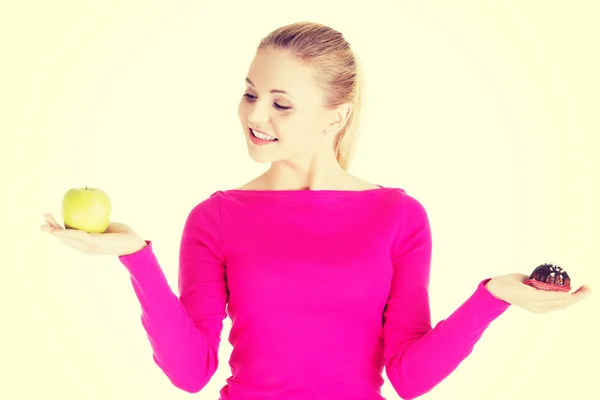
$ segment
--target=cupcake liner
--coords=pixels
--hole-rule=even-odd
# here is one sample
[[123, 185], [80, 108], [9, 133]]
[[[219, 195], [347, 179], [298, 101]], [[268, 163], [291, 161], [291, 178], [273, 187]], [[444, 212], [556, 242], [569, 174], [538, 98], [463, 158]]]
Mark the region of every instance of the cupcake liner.
[[538, 281], [534, 279], [528, 279], [523, 282], [523, 283], [533, 287], [540, 290], [553, 291], [569, 292], [572, 288], [569, 286], [559, 285], [542, 282]]

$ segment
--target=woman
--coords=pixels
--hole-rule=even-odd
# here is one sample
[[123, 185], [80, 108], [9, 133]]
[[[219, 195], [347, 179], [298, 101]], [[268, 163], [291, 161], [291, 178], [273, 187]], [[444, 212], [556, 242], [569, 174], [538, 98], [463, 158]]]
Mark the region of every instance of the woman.
[[152, 241], [144, 240], [125, 224], [112, 223], [103, 235], [63, 229], [50, 214], [42, 228], [71, 246], [88, 253], [117, 255], [129, 273], [142, 309], [142, 323], [152, 346], [154, 360], [175, 386], [190, 393], [202, 390], [217, 370], [222, 321], [228, 314], [233, 323], [229, 340], [233, 346], [230, 362], [232, 374], [220, 392], [220, 400], [269, 399], [341, 399], [380, 400], [383, 368], [399, 396], [409, 400], [430, 391], [467, 357], [489, 324], [512, 304], [537, 313], [569, 307], [590, 292], [584, 286], [573, 294], [546, 292], [522, 284], [527, 275], [518, 273], [482, 279], [459, 309], [431, 329], [428, 290], [432, 244], [428, 216], [422, 205], [403, 190], [372, 184], [347, 173], [360, 109], [360, 83], [356, 58], [340, 32], [316, 23], [297, 23], [277, 29], [261, 41], [248, 73], [245, 92], [239, 106], [239, 116], [250, 155], [255, 161], [272, 164], [264, 174], [236, 189], [216, 192], [190, 210], [182, 236], [179, 265], [179, 297], [171, 290], [152, 250]]

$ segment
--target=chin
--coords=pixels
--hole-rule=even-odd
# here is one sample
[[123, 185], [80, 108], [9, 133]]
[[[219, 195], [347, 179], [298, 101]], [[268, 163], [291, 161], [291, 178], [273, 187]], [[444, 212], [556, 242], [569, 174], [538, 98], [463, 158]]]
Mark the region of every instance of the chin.
[[247, 143], [247, 147], [248, 153], [251, 159], [256, 162], [261, 163], [271, 163], [277, 160], [276, 158], [272, 148], [267, 148], [273, 145], [269, 145], [263, 146], [254, 144], [248, 136], [246, 139]]
[[264, 154], [260, 154], [260, 152], [254, 151], [251, 149], [249, 149], [248, 153], [251, 159], [256, 162], [261, 164], [266, 163], [271, 163], [275, 161], [276, 161], [273, 157], [269, 157]]

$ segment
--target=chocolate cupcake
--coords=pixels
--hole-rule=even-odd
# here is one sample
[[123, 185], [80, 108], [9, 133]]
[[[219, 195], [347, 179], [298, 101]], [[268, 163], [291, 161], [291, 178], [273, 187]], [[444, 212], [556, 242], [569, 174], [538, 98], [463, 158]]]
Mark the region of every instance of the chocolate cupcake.
[[546, 263], [536, 267], [529, 277], [524, 283], [537, 289], [551, 291], [561, 291], [568, 292], [571, 288], [569, 275], [560, 266], [552, 264]]

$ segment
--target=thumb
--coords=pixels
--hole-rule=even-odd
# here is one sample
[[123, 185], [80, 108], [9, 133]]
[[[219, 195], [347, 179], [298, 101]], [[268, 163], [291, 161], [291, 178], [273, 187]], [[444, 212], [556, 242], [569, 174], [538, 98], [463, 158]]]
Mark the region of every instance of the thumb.
[[522, 273], [508, 273], [510, 274], [500, 275], [498, 278], [503, 281], [518, 282], [523, 282], [529, 278], [529, 275], [526, 275]]
[[590, 287], [588, 285], [584, 285], [580, 287], [576, 290], [576, 291], [572, 293], [574, 295], [584, 297], [588, 295], [592, 292]]
[[110, 222], [104, 233], [124, 233], [135, 234], [135, 233], [132, 228], [123, 223], [117, 222]]

